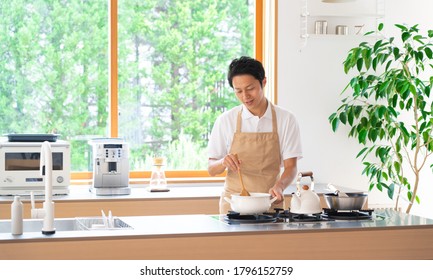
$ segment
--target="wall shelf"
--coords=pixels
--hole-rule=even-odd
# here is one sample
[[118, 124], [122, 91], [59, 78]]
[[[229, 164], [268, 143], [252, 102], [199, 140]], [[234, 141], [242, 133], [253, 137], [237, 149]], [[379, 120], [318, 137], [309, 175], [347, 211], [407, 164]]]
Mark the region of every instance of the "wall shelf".
[[[365, 39], [367, 36], [362, 36], [367, 32], [377, 30], [377, 26], [381, 22], [385, 15], [384, 0], [368, 0], [345, 3], [324, 3], [319, 0], [302, 0], [300, 18], [300, 35], [302, 39], [304, 47], [307, 43], [307, 39], [339, 39], [344, 38], [361, 39]], [[344, 35], [337, 34], [337, 26], [344, 26], [346, 34]], [[316, 28], [316, 22], [321, 22], [327, 28]], [[376, 38], [374, 34], [367, 37]]]

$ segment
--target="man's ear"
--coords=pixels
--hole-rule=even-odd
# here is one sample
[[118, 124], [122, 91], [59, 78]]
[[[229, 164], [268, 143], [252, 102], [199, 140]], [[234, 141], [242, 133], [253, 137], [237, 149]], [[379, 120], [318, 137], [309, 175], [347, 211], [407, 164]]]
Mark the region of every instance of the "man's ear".
[[264, 88], [266, 84], [267, 80], [266, 76], [262, 81], [262, 88]]

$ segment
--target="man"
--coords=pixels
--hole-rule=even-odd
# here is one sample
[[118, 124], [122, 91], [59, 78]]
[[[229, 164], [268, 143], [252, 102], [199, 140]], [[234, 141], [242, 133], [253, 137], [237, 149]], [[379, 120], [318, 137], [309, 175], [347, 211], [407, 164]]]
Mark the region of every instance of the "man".
[[228, 78], [229, 85], [233, 88], [237, 98], [242, 104], [225, 112], [216, 119], [209, 142], [209, 156], [208, 171], [211, 176], [219, 175], [228, 169], [223, 193], [220, 200], [220, 214], [226, 214], [230, 209], [230, 205], [223, 198], [242, 191], [238, 173], [240, 169], [245, 188], [250, 192], [268, 193], [277, 198], [272, 207], [284, 208], [284, 200], [283, 191], [293, 180], [297, 173], [297, 160], [302, 158], [299, 127], [295, 118], [290, 112], [269, 102], [264, 95], [263, 89], [266, 84], [266, 80], [264, 68], [260, 62], [250, 57], [241, 57], [232, 61], [229, 67]]

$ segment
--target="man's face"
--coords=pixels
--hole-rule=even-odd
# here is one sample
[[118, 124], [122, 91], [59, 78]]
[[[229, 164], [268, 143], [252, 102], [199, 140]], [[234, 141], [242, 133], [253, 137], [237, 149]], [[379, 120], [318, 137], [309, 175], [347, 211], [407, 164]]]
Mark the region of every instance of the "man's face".
[[232, 82], [235, 94], [239, 101], [243, 103], [247, 107], [249, 111], [255, 115], [261, 112], [262, 107], [265, 100], [263, 89], [266, 83], [266, 77], [262, 82], [262, 87], [259, 81], [251, 75], [245, 74], [243, 75], [238, 75], [233, 77]]

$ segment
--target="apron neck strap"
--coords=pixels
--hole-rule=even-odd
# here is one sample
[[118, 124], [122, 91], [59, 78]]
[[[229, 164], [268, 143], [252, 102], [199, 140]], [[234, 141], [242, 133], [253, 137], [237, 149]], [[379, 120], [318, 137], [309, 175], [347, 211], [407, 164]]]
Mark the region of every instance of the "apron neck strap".
[[[272, 122], [273, 132], [277, 132], [278, 131], [277, 128], [276, 113], [274, 107], [272, 103], [270, 103], [272, 115]], [[238, 113], [237, 118], [236, 132], [241, 132], [242, 122], [242, 117], [243, 105]]]

